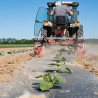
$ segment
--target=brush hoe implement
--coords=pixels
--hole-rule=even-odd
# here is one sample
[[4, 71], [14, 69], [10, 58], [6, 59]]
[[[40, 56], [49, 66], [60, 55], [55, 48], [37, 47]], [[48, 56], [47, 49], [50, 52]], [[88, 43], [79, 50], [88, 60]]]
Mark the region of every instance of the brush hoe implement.
[[[83, 27], [81, 23], [80, 25], [80, 21], [78, 21], [79, 10], [78, 12], [77, 9], [78, 5], [79, 7], [79, 3], [77, 2], [65, 2], [57, 1], [55, 2], [49, 2], [47, 3], [48, 7], [49, 8], [40, 7], [38, 11], [36, 16], [35, 23], [34, 34], [36, 38], [35, 39], [35, 45], [34, 50], [35, 54], [40, 55], [41, 51], [42, 53], [43, 48], [46, 44], [55, 45], [64, 45], [68, 46], [68, 48], [72, 49], [73, 47], [74, 51], [77, 51], [78, 55], [82, 58], [84, 58], [85, 46], [85, 39], [83, 37]], [[65, 21], [64, 19], [65, 23], [63, 22], [59, 24], [56, 24], [55, 21], [55, 14], [52, 16], [50, 16], [50, 12], [54, 9], [52, 8], [55, 7], [58, 5], [64, 4], [62, 3], [66, 3], [69, 6], [73, 13], [73, 16], [71, 16], [68, 14], [66, 14], [66, 18]]]

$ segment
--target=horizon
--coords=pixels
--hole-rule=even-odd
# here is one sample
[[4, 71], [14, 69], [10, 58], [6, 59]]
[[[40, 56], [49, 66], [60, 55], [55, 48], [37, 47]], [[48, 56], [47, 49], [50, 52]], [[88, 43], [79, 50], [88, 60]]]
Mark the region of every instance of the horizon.
[[[10, 38], [13, 39], [20, 40], [24, 39], [27, 40], [31, 40], [35, 38], [28, 39], [26, 38], [19, 39], [15, 38]], [[84, 38], [85, 40], [88, 39], [98, 39], [98, 38]], [[1, 39], [10, 39], [8, 38], [0, 38]]]

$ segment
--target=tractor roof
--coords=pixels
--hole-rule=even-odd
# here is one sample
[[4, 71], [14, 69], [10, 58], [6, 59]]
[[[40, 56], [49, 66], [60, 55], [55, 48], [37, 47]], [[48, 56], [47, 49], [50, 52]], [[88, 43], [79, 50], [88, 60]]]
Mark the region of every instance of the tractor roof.
[[61, 4], [65, 3], [69, 6], [73, 6], [78, 7], [79, 5], [79, 3], [77, 2], [68, 2], [64, 1], [66, 2], [62, 1], [57, 1], [55, 2], [49, 2], [47, 3], [48, 7], [53, 7], [59, 5], [63, 5]]

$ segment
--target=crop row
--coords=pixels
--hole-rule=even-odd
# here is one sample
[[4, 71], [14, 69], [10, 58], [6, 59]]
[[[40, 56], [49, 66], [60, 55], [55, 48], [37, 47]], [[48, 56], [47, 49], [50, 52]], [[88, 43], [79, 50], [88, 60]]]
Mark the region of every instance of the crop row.
[[54, 67], [55, 69], [55, 71], [53, 73], [47, 72], [43, 75], [38, 76], [35, 78], [42, 78], [42, 79], [40, 82], [39, 80], [40, 88], [42, 91], [51, 89], [51, 88], [55, 87], [55, 84], [60, 82], [65, 83], [66, 83], [66, 79], [62, 76], [59, 74], [58, 75], [59, 72], [67, 70], [68, 71], [71, 73], [73, 72], [71, 69], [65, 66], [66, 58], [62, 56], [66, 55], [63, 53], [65, 53], [65, 49], [62, 49], [59, 54], [57, 54], [55, 58], [56, 60], [55, 59], [56, 63], [50, 65], [49, 67]]
[[[8, 54], [21, 53], [32, 51], [34, 50], [32, 49], [27, 49], [29, 50], [25, 49], [21, 49], [23, 50], [16, 50], [18, 51], [14, 50], [11, 50], [7, 52]], [[5, 55], [5, 54], [2, 50], [0, 53], [1, 56]]]

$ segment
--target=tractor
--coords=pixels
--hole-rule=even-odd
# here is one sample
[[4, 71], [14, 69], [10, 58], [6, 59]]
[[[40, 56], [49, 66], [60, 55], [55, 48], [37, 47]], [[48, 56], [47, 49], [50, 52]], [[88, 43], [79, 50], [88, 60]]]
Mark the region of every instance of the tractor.
[[[43, 48], [43, 45], [47, 44], [47, 43], [52, 45], [56, 44], [55, 45], [59, 44], [60, 45], [67, 45], [69, 47], [75, 48], [74, 49], [75, 52], [77, 49], [78, 54], [83, 58], [84, 57], [85, 45], [85, 40], [83, 36], [83, 26], [78, 19], [79, 11], [77, 11], [77, 9], [79, 5], [79, 3], [77, 2], [55, 1], [57, 2], [49, 2], [47, 3], [48, 7], [49, 8], [40, 7], [37, 13], [35, 21], [34, 33], [35, 39], [35, 45], [34, 50], [35, 54], [39, 55], [41, 52]], [[55, 14], [51, 16], [50, 17], [50, 13], [53, 9], [55, 7], [59, 5], [63, 5], [61, 4], [66, 3], [73, 13], [73, 15], [71, 16], [68, 14], [66, 14], [66, 23], [64, 24], [57, 25], [55, 22]], [[54, 32], [57, 31], [57, 33]], [[37, 44], [41, 43], [40, 44], [40, 45]]]

